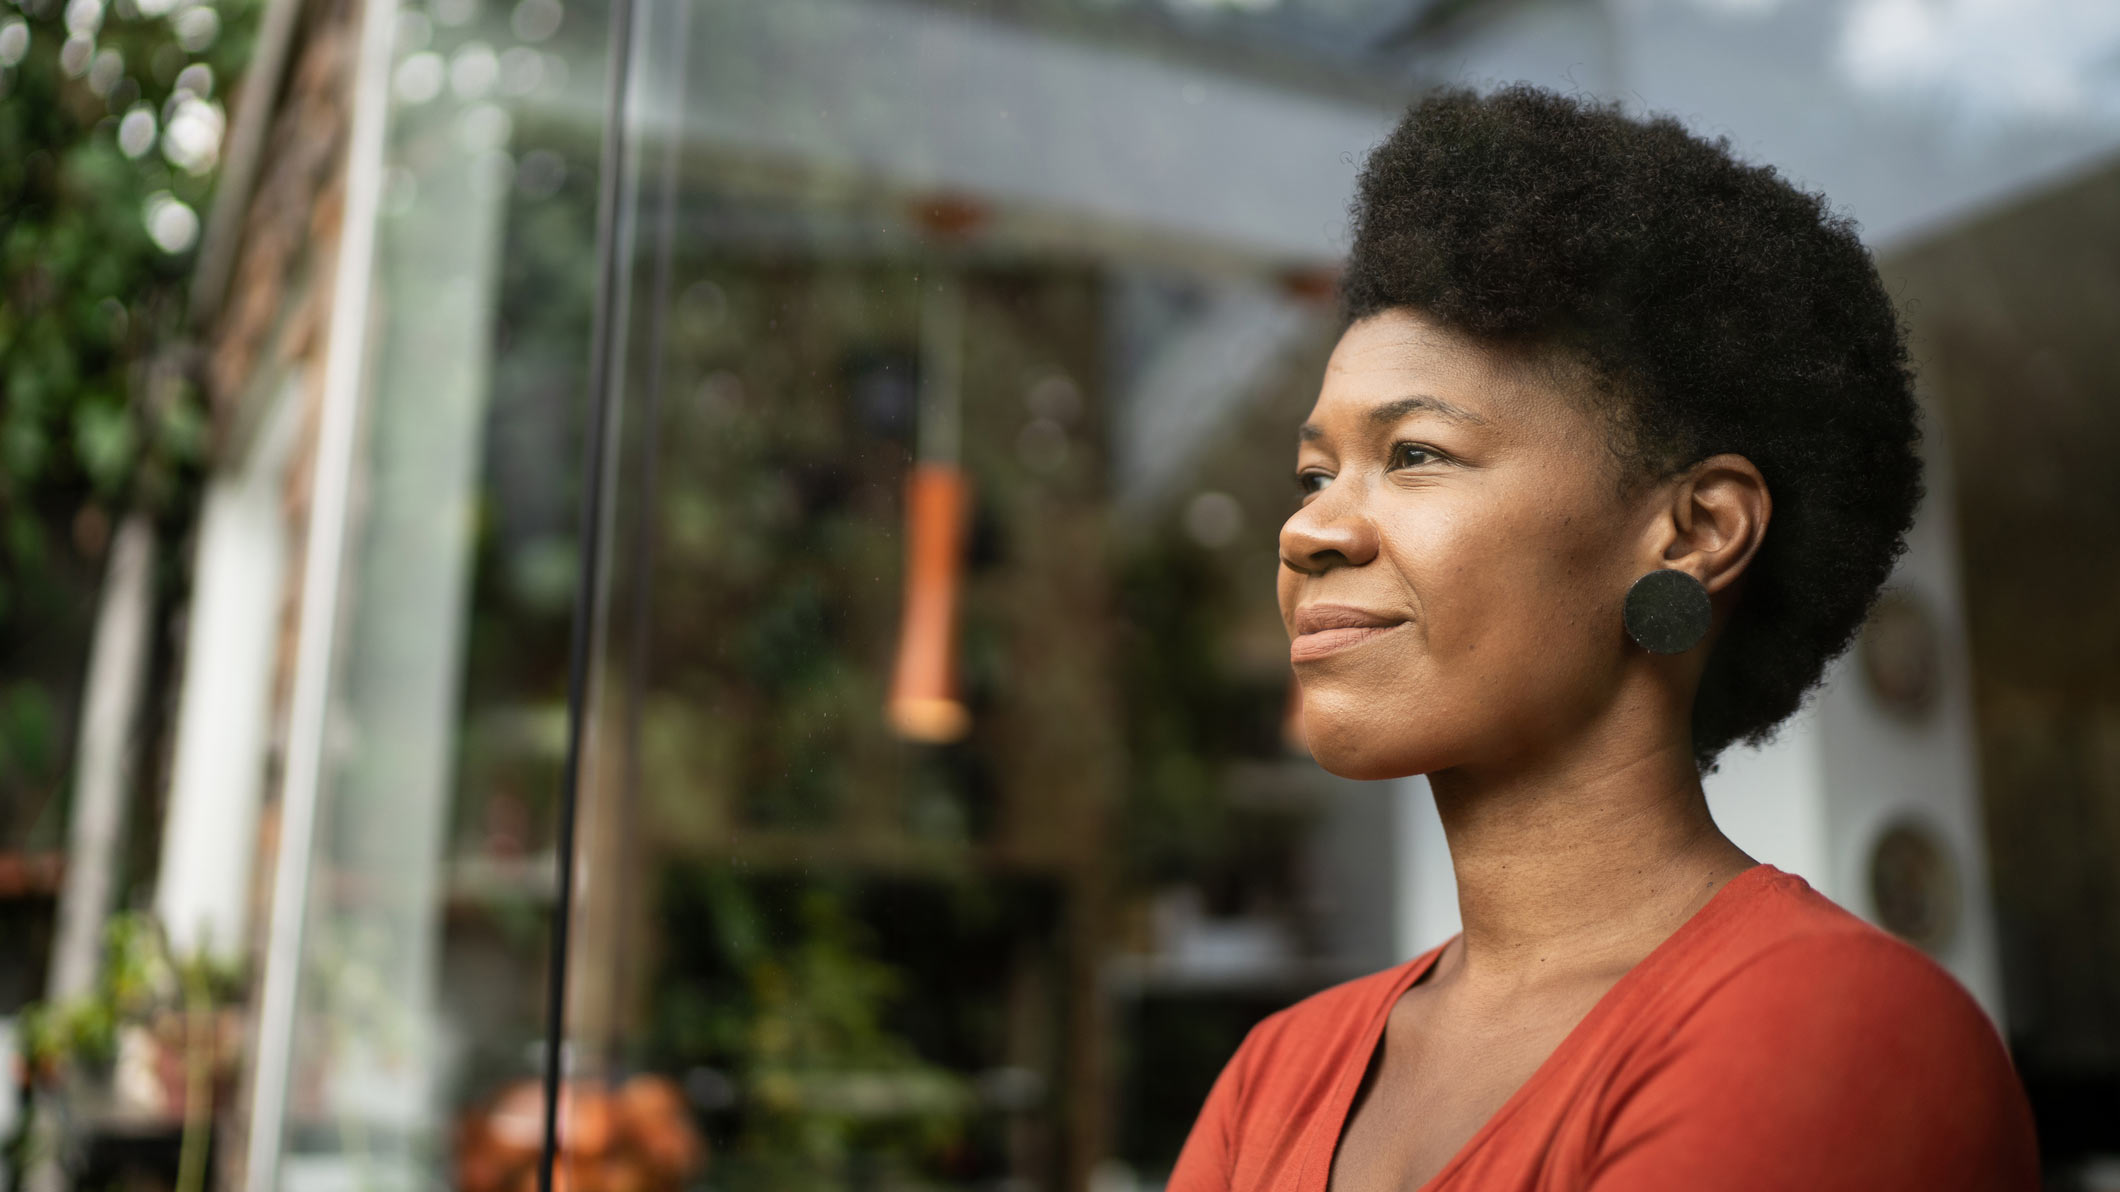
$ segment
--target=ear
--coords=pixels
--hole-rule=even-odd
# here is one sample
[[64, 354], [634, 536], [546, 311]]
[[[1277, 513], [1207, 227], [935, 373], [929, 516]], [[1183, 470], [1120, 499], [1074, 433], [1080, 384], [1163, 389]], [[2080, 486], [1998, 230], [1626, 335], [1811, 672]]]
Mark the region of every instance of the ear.
[[1650, 545], [1664, 567], [1686, 571], [1702, 582], [1711, 594], [1723, 591], [1739, 579], [1759, 547], [1771, 515], [1772, 502], [1765, 479], [1753, 463], [1741, 455], [1723, 453], [1696, 464], [1666, 489], [1668, 497], [1653, 525]]

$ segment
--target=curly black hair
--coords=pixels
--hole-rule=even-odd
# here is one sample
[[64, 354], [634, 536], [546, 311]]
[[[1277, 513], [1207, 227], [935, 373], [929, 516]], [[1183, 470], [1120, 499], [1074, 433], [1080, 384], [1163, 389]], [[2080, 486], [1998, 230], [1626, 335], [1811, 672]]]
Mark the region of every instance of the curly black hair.
[[1765, 741], [1849, 644], [1900, 553], [1922, 491], [1918, 421], [1902, 326], [1853, 224], [1767, 167], [1737, 160], [1726, 139], [1701, 140], [1670, 118], [1634, 119], [1614, 105], [1519, 85], [1484, 94], [1456, 88], [1420, 99], [1362, 167], [1352, 213], [1354, 236], [1340, 294], [1349, 320], [1406, 307], [1487, 346], [1555, 364], [1586, 379], [1589, 398], [1610, 416], [1613, 448], [1633, 478], [1666, 478], [1717, 452], [1746, 456], [1765, 476], [1775, 505], [1768, 530], [1743, 583], [1741, 600], [1710, 657], [1691, 716], [1695, 756], [1705, 770], [1729, 743]]

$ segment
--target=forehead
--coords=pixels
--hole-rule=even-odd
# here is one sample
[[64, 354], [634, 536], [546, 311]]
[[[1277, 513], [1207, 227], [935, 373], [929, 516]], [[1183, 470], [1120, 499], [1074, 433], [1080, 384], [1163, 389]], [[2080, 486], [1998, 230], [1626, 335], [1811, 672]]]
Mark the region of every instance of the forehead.
[[1400, 415], [1424, 413], [1509, 434], [1565, 434], [1585, 430], [1586, 411], [1532, 364], [1489, 348], [1411, 311], [1389, 310], [1352, 323], [1341, 336], [1327, 364], [1317, 402], [1304, 428], [1303, 439], [1333, 434], [1337, 423], [1370, 420], [1377, 414]]

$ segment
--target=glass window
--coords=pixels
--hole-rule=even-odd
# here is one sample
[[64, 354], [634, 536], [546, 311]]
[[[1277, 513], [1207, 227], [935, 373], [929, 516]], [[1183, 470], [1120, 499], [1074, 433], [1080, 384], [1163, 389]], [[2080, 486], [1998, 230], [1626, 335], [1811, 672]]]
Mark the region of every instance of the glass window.
[[[1357, 166], [1419, 84], [1521, 78], [1679, 111], [1852, 206], [1908, 298], [1945, 449], [1889, 611], [1777, 744], [1731, 754], [1709, 784], [1718, 819], [1744, 847], [1929, 946], [1999, 1016], [2008, 916], [2063, 923], [2093, 879], [2054, 863], [2053, 822], [1983, 810], [1974, 747], [2018, 804], [2097, 766], [2098, 713], [2074, 709], [2076, 639], [2012, 637], [2049, 599], [2019, 525], [2062, 499], [1988, 463], [1994, 441], [2029, 459], [2097, 383], [2097, 278], [2056, 271], [2104, 230], [2115, 133], [2091, 58], [2026, 41], [2024, 61], [2070, 63], [2061, 90], [1942, 83], [1981, 32], [1965, 13], [1895, 27], [1895, 5], [1659, 0], [1616, 6], [1349, 0], [629, 1], [374, 0], [353, 90], [374, 138], [354, 137], [348, 227], [372, 227], [373, 247], [329, 303], [345, 417], [301, 468], [343, 460], [343, 483], [306, 532], [345, 537], [296, 594], [326, 613], [284, 666], [292, 697], [251, 1110], [251, 1187], [537, 1187], [550, 1078], [561, 1088], [558, 1182], [569, 1190], [1159, 1186], [1215, 1074], [1256, 1020], [1321, 987], [1407, 959], [1456, 929], [1449, 857], [1420, 779], [1357, 785], [1320, 772], [1295, 736], [1286, 638], [1273, 597], [1277, 528], [1296, 501], [1289, 449], [1339, 329], [1332, 288]], [[2015, 965], [2021, 1048], [2056, 1072], [2106, 1046], [2089, 948]], [[2044, 541], [2109, 539], [2109, 520], [2088, 513]], [[2072, 492], [2103, 491], [2092, 464], [2070, 457]], [[16, 752], [8, 791], [51, 779]], [[2007, 397], [2027, 375], [2044, 422]], [[1987, 833], [1998, 843], [1994, 905], [1985, 894]], [[2049, 180], [2104, 160], [2075, 190]]]
[[309, 550], [300, 593], [305, 620], [330, 626], [321, 652], [295, 646], [270, 932], [259, 984], [260, 1041], [249, 1101], [251, 1186], [286, 1188], [514, 1187], [535, 1176], [542, 1143], [550, 915], [554, 900], [582, 483], [582, 425], [599, 259], [596, 239], [609, 9], [591, 0], [521, 0], [513, 4], [369, 4], [345, 31], [351, 167], [338, 281], [325, 301], [335, 342], [320, 368], [316, 444], [299, 477], [314, 499], [311, 537], [340, 532], [342, 543]]
[[[766, 6], [643, 5], [629, 90], [611, 533], [580, 822], [579, 902], [568, 959], [570, 1080], [593, 1122], [639, 1087], [679, 1091], [698, 1122], [707, 1187], [1120, 1185], [1165, 1174], [1212, 1078], [1256, 1018], [1318, 987], [1392, 963], [1408, 943], [1394, 849], [1406, 798], [1324, 776], [1290, 738], [1287, 645], [1272, 591], [1278, 525], [1296, 499], [1288, 453], [1337, 328], [1329, 275], [1356, 150], [1388, 124], [1388, 112], [1335, 93], [1262, 82], [1139, 45], [1111, 46], [943, 7], [804, 2]], [[608, 1188], [655, 1160], [590, 1131], [569, 1150], [572, 1178]]]

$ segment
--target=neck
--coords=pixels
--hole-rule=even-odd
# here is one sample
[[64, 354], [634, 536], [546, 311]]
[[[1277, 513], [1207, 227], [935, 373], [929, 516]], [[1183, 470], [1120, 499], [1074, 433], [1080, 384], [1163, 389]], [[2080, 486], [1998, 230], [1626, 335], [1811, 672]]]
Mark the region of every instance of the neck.
[[1725, 882], [1755, 863], [1721, 833], [1710, 816], [1688, 742], [1679, 738], [1567, 751], [1562, 759], [1503, 772], [1443, 771], [1429, 776], [1455, 868], [1463, 930], [1458, 968], [1470, 980], [1506, 987], [1545, 977], [1631, 967], [1703, 905]]

